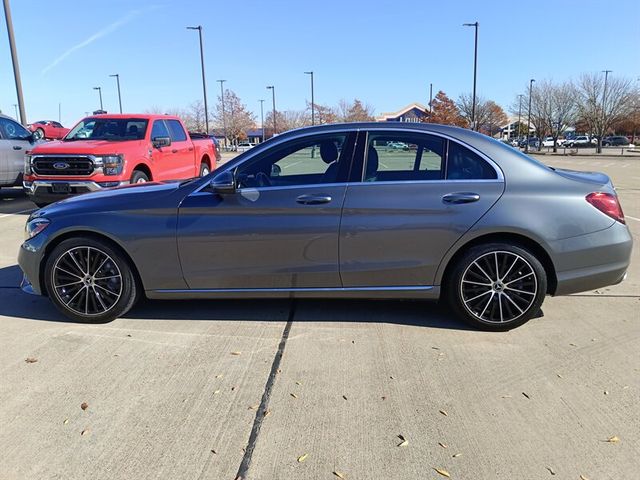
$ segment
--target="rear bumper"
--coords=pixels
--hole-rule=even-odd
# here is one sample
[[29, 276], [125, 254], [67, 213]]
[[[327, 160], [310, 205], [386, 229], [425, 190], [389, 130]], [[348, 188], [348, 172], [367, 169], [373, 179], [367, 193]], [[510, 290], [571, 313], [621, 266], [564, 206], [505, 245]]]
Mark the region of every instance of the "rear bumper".
[[554, 262], [556, 269], [557, 287], [553, 295], [564, 295], [592, 290], [603, 287], [617, 284], [624, 280], [630, 261], [633, 241], [627, 226], [616, 222], [611, 227], [594, 233], [549, 243], [554, 253]]
[[[61, 180], [36, 180], [32, 181], [23, 181], [23, 188], [35, 203], [52, 203], [76, 195], [129, 184], [129, 181], [98, 182], [86, 180], [73, 180], [69, 181]], [[54, 191], [54, 187], [63, 185], [68, 185], [68, 193], [61, 193]]]

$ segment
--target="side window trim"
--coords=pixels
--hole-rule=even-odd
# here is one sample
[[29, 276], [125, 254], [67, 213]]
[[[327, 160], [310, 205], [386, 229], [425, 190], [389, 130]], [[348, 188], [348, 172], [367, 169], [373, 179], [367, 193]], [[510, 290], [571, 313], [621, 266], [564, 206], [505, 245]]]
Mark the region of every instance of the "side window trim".
[[171, 134], [169, 129], [164, 119], [155, 119], [153, 123], [151, 130], [151, 137], [150, 139], [152, 142], [155, 137], [154, 138], [153, 131], [156, 124], [156, 123], [161, 124], [163, 124], [166, 131], [166, 132], [170, 138]]

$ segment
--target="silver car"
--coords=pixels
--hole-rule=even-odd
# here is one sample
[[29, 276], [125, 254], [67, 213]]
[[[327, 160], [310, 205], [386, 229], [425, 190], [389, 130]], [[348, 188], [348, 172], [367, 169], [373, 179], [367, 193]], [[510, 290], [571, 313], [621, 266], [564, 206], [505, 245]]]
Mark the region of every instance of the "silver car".
[[24, 164], [25, 152], [33, 147], [34, 141], [32, 133], [10, 117], [0, 114], [0, 187], [15, 186], [22, 185], [22, 177], [24, 170]]
[[[625, 277], [633, 243], [612, 183], [605, 174], [552, 169], [512, 148], [479, 133], [448, 126], [386, 122], [319, 126], [287, 132], [251, 149], [204, 178], [181, 182], [149, 183], [82, 195], [41, 209], [27, 219], [27, 239], [18, 252], [26, 291], [47, 295], [61, 312], [79, 322], [104, 322], [125, 314], [142, 294], [151, 299], [341, 297], [445, 300], [458, 317], [483, 330], [507, 330], [539, 315], [545, 295], [564, 295], [615, 284]], [[409, 145], [407, 149], [386, 149], [393, 142]]]

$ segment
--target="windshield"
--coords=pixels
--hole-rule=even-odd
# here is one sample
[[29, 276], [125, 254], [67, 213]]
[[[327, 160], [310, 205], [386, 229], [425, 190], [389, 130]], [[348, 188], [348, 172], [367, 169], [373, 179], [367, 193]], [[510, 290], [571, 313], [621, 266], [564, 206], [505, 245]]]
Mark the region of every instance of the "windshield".
[[96, 118], [92, 117], [84, 119], [75, 126], [64, 139], [66, 141], [81, 140], [79, 139], [118, 141], [140, 140], [144, 139], [148, 123], [146, 119], [124, 118]]

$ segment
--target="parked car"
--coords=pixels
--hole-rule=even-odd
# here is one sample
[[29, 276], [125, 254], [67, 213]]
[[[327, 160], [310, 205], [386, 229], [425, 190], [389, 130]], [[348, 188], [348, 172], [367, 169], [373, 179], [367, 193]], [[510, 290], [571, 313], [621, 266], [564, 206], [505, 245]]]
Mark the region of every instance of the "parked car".
[[390, 142], [386, 144], [386, 149], [389, 150], [409, 150], [409, 146], [407, 143], [403, 142]]
[[24, 188], [33, 202], [40, 206], [60, 200], [73, 195], [133, 183], [141, 183], [150, 181], [183, 179], [206, 175], [216, 166], [216, 156], [211, 138], [191, 139], [178, 117], [163, 115], [135, 114], [102, 114], [83, 119], [61, 140], [36, 146], [25, 159]]
[[565, 142], [565, 146], [571, 148], [579, 148], [590, 147], [593, 145], [591, 140], [588, 135], [581, 135], [568, 140]]
[[43, 139], [50, 140], [63, 138], [69, 131], [69, 129], [62, 126], [59, 122], [48, 120], [44, 120], [40, 121], [37, 121], [27, 125], [28, 130], [32, 132], [35, 140]]
[[609, 137], [604, 137], [602, 143], [603, 146], [626, 146], [630, 144], [629, 140], [627, 137], [623, 136], [607, 136]]
[[554, 145], [554, 138], [552, 137], [545, 137], [542, 142], [542, 146], [545, 147], [553, 147]]
[[244, 152], [249, 150], [254, 147], [255, 147], [256, 144], [248, 142], [239, 142], [237, 146], [236, 151], [239, 152]]
[[538, 137], [532, 137], [528, 139], [524, 138], [519, 144], [520, 148], [526, 148], [528, 143], [529, 150], [530, 149], [535, 148], [537, 149], [539, 145], [539, 141]]
[[37, 143], [32, 134], [20, 124], [11, 118], [4, 115], [0, 114], [0, 187], [5, 187], [18, 186], [22, 184], [23, 173], [24, 169], [24, 159], [25, 153]]
[[[481, 329], [496, 330], [512, 329], [538, 315], [545, 295], [564, 295], [622, 282], [630, 261], [632, 239], [612, 183], [605, 174], [555, 169], [477, 132], [450, 126], [386, 122], [315, 126], [283, 133], [244, 153], [204, 178], [183, 182], [156, 182], [91, 193], [46, 207], [29, 216], [26, 226], [27, 237], [19, 252], [19, 263], [24, 274], [23, 289], [48, 296], [61, 313], [78, 322], [105, 322], [125, 314], [142, 295], [152, 299], [346, 297], [446, 300], [458, 317]], [[416, 151], [386, 153], [384, 146], [391, 141], [419, 145]]]

